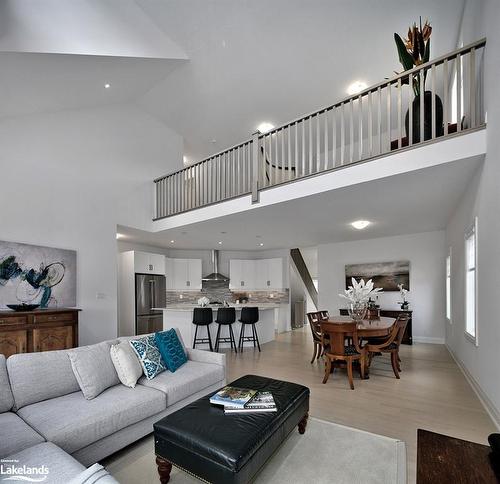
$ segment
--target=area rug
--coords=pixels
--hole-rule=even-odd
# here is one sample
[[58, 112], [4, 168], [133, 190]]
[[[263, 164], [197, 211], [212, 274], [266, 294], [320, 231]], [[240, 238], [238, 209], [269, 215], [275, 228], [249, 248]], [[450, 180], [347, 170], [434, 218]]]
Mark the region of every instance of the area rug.
[[[406, 449], [405, 442], [310, 417], [304, 436], [292, 431], [289, 437], [268, 462], [256, 478], [255, 484], [273, 483], [280, 484], [297, 484], [302, 483], [313, 484], [370, 484], [406, 484]], [[155, 463], [153, 438], [150, 436], [114, 455], [103, 463], [111, 474], [122, 484], [158, 484], [159, 480]], [[170, 484], [198, 484], [200, 481], [173, 467], [171, 475]]]

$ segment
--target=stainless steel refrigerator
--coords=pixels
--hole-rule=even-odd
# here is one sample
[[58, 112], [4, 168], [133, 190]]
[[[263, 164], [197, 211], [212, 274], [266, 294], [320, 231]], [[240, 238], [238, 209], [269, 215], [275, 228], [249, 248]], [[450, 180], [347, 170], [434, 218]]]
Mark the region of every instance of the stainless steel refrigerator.
[[165, 276], [161, 275], [156, 275], [136, 274], [135, 278], [136, 298], [136, 335], [155, 332], [163, 330], [163, 315], [162, 311], [155, 311], [151, 308], [164, 308], [166, 305], [166, 283]]

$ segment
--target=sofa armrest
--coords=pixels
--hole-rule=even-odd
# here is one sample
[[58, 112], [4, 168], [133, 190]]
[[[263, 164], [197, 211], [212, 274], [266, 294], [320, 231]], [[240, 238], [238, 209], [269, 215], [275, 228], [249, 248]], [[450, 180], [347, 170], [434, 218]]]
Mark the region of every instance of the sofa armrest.
[[189, 348], [186, 348], [187, 356], [189, 360], [203, 363], [207, 363], [216, 364], [225, 367], [226, 365], [226, 355], [223, 353], [219, 353]]

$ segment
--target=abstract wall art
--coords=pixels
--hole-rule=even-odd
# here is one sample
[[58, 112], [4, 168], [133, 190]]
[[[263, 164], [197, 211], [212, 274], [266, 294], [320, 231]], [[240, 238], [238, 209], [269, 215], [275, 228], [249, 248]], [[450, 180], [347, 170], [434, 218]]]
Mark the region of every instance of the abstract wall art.
[[385, 291], [399, 291], [398, 285], [403, 284], [405, 289], [410, 290], [410, 261], [397, 261], [393, 262], [371, 263], [345, 265], [346, 289], [351, 285], [351, 278], [353, 277], [358, 281], [361, 279], [367, 280], [372, 279], [374, 283], [374, 288], [381, 288]]
[[4, 307], [8, 304], [39, 304], [41, 308], [54, 307], [76, 307], [76, 251], [26, 244], [0, 241], [0, 307]]

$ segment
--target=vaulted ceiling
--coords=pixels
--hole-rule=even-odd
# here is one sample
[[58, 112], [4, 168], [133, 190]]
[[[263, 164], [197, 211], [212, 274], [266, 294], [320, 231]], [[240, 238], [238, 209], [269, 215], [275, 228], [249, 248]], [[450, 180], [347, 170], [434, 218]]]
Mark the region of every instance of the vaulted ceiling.
[[[248, 138], [262, 120], [276, 125], [343, 98], [348, 84], [355, 80], [376, 83], [399, 68], [392, 32], [404, 33], [410, 23], [422, 15], [433, 23], [433, 57], [454, 49], [457, 42], [464, 0], [365, 0], [356, 2], [343, 0], [74, 0], [61, 9], [61, 2], [54, 0], [39, 2], [32, 0], [11, 0], [0, 3], [0, 116], [5, 116], [133, 102], [164, 122], [185, 139], [185, 155], [193, 161]], [[104, 91], [104, 83], [112, 86]]]

